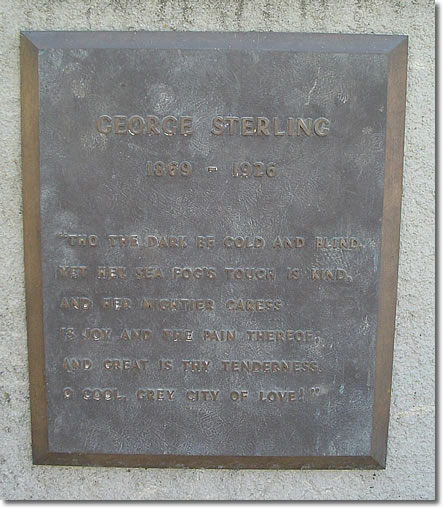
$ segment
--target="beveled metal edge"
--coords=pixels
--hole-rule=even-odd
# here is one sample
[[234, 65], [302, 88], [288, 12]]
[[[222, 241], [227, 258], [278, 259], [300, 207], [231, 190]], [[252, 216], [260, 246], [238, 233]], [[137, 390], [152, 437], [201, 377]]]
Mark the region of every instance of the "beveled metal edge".
[[174, 468], [238, 469], [301, 469], [305, 470], [314, 469], [381, 469], [380, 465], [372, 456], [339, 456], [335, 457], [327, 456], [301, 457], [259, 456], [189, 456], [167, 455], [136, 455], [65, 453], [50, 453], [40, 457], [34, 464], [47, 465], [101, 466], [114, 467]]
[[397, 296], [397, 286], [400, 234], [404, 140], [406, 97], [406, 85], [408, 50], [408, 42], [406, 37], [388, 56], [388, 69], [385, 156], [385, 167], [382, 234], [379, 283], [379, 307], [377, 329], [376, 362], [371, 449], [372, 456], [384, 468], [386, 464], [387, 445], [390, 405]]
[[196, 50], [219, 49], [242, 50], [314, 52], [321, 53], [389, 53], [406, 37], [402, 35], [367, 34], [315, 33], [281, 32], [250, 32], [152, 31], [125, 32], [121, 31], [86, 31], [82, 32], [60, 31], [28, 31], [22, 33], [28, 37], [38, 49], [62, 48], [67, 49], [138, 49], [142, 48], [159, 49], [192, 49]]
[[24, 253], [28, 355], [30, 390], [31, 422], [33, 460], [37, 462], [48, 453], [48, 427], [45, 373], [43, 319], [42, 278], [40, 234], [40, 144], [39, 121], [38, 50], [30, 40], [22, 34], [20, 39], [21, 71], [21, 119], [22, 141], [22, 182], [24, 233]]

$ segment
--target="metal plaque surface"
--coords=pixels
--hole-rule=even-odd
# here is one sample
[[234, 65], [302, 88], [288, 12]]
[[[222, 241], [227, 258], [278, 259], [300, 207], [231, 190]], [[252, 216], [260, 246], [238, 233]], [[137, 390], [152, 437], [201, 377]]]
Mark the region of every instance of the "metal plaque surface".
[[22, 34], [23, 179], [28, 333], [34, 463], [42, 464], [110, 465], [171, 467], [384, 468], [388, 425], [398, 257], [407, 51], [406, 36], [251, 33], [111, 33], [29, 32]]

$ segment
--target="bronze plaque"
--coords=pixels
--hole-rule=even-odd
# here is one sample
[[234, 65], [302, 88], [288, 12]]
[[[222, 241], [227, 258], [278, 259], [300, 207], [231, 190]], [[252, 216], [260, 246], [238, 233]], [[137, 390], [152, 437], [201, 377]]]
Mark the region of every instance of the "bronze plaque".
[[396, 298], [404, 126], [407, 38], [400, 36], [263, 33], [209, 33], [29, 32], [22, 34], [23, 180], [28, 333], [34, 463], [48, 464], [165, 467], [292, 468], [377, 468], [385, 466]]

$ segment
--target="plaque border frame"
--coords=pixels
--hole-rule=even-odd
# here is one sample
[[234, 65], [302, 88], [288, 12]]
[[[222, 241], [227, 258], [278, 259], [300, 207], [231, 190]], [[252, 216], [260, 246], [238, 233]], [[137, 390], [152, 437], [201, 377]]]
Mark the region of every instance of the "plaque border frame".
[[[168, 468], [172, 467], [234, 469], [383, 469], [386, 465], [396, 308], [403, 164], [408, 38], [404, 35], [336, 34], [255, 32], [20, 32], [22, 167], [26, 309], [33, 465], [60, 465]], [[50, 48], [183, 48], [193, 49], [288, 50], [295, 46], [300, 51], [332, 53], [372, 53], [385, 54], [388, 60], [384, 190], [382, 219], [378, 317], [376, 337], [376, 368], [372, 427], [371, 452], [368, 456], [302, 456], [294, 457], [270, 456], [164, 455], [64, 453], [54, 453], [49, 450], [44, 345], [41, 248], [40, 227], [40, 148], [38, 59], [39, 51]]]

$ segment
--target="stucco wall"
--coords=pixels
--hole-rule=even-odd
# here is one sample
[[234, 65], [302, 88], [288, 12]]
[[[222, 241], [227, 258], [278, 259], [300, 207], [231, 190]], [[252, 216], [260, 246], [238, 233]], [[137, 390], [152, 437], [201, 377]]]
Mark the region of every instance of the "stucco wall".
[[[0, 55], [1, 75], [0, 97], [2, 106], [0, 157], [1, 192], [0, 197], [1, 220], [0, 283], [3, 300], [0, 310], [0, 494], [2, 499], [341, 499], [432, 499], [434, 495], [434, 220], [434, 39], [434, 3], [430, 0], [118, 0], [1, 0], [0, 5], [1, 33]], [[176, 470], [132, 470], [112, 468], [77, 468], [32, 465], [28, 385], [23, 260], [20, 131], [19, 30], [129, 30], [286, 31], [409, 34], [409, 57], [404, 179], [397, 319], [387, 466], [384, 471], [250, 471]]]

